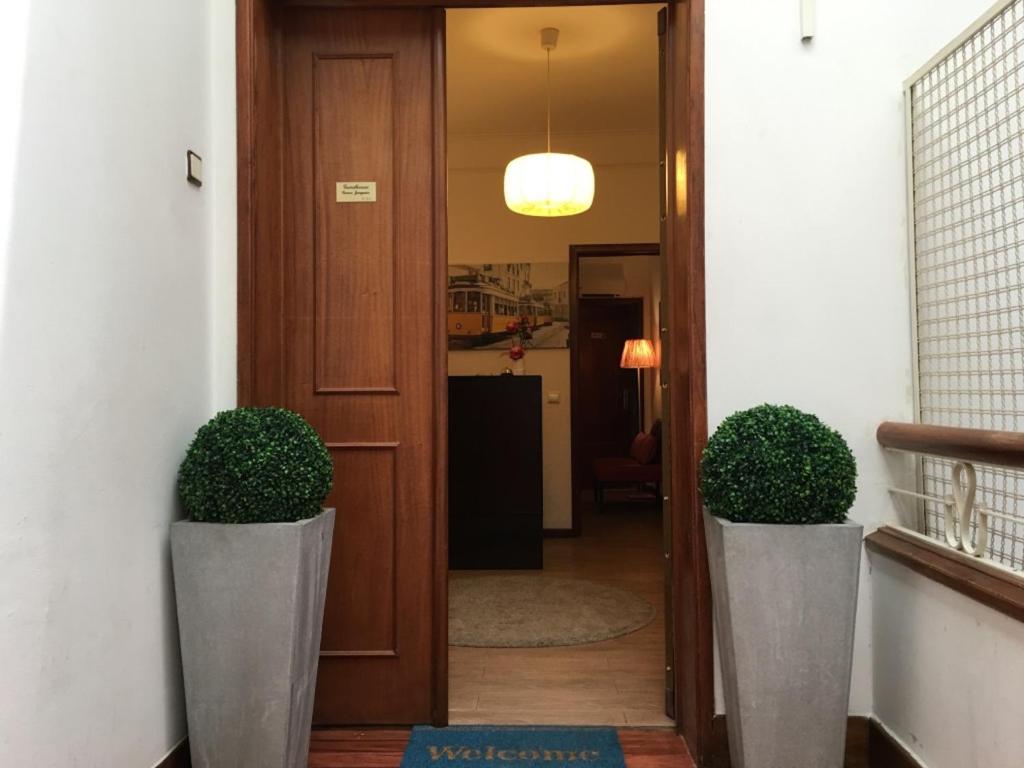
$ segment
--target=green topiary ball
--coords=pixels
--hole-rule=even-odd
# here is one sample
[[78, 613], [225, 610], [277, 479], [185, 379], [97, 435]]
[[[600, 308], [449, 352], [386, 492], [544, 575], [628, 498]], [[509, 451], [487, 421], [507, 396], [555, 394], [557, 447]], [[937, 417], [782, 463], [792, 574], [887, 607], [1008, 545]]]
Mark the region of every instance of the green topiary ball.
[[324, 444], [314, 429], [299, 414], [280, 408], [253, 408], [249, 407], [221, 412], [199, 429], [188, 450], [180, 469], [178, 487], [186, 510], [193, 521], [224, 523], [292, 522], [316, 516], [332, 485], [332, 461]]
[[706, 507], [713, 515], [740, 523], [785, 524], [822, 524], [843, 522], [856, 494], [856, 464], [853, 454], [842, 436], [815, 417], [792, 407], [766, 404], [731, 415], [721, 423], [704, 450], [701, 465], [701, 489]]

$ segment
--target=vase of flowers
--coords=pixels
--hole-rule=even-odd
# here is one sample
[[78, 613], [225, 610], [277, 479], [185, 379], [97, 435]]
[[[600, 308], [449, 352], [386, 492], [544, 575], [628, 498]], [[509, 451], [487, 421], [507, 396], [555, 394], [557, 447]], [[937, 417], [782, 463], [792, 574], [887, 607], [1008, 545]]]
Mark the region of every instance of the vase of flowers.
[[532, 332], [528, 318], [524, 316], [517, 321], [509, 321], [506, 326], [506, 330], [512, 337], [512, 344], [508, 352], [508, 357], [510, 361], [510, 367], [514, 375], [523, 375], [525, 371], [525, 360], [526, 348], [532, 338]]

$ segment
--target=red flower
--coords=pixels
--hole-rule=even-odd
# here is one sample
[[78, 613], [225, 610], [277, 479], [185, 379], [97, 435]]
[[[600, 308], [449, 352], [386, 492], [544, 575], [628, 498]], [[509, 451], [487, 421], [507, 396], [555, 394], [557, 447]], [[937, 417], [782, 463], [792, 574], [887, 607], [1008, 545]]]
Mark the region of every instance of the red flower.
[[511, 333], [515, 333], [519, 330], [516, 321], [509, 321], [506, 325], [506, 332]]
[[515, 344], [510, 348], [509, 355], [510, 359], [514, 360], [518, 360], [523, 358], [525, 354], [525, 350], [521, 345]]

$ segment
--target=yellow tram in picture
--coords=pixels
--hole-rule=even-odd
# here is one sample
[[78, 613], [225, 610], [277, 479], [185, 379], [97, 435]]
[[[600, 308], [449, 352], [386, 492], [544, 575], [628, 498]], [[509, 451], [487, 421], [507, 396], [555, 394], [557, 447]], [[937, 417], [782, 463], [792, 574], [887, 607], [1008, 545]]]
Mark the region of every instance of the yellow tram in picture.
[[450, 340], [481, 343], [486, 340], [508, 334], [506, 328], [510, 322], [519, 320], [519, 301], [514, 295], [493, 282], [476, 274], [451, 278], [448, 289], [448, 314], [447, 329]]
[[547, 303], [534, 299], [521, 299], [519, 303], [519, 317], [526, 319], [531, 329], [535, 330], [543, 326], [551, 325], [553, 321], [553, 316], [551, 306]]

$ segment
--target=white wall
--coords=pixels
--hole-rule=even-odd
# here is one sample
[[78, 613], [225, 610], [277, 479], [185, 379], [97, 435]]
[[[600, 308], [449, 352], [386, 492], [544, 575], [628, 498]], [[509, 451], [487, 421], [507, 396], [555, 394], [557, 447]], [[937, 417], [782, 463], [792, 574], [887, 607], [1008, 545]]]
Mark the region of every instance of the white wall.
[[[902, 2], [817, 0], [818, 34], [811, 44], [800, 43], [799, 5], [735, 0], [706, 4], [706, 224], [708, 405], [711, 429], [733, 411], [765, 402], [789, 403], [816, 414], [845, 434], [858, 460], [860, 485], [852, 516], [870, 530], [894, 513], [885, 489], [889, 482], [886, 464], [874, 440], [874, 430], [883, 419], [908, 420], [912, 417], [908, 311], [902, 81], [991, 4], [990, 0], [906, 0]], [[863, 565], [850, 712], [864, 714], [872, 712], [871, 590], [867, 564]], [[929, 716], [950, 724], [962, 702], [931, 702]]]
[[[554, 219], [529, 218], [510, 212], [504, 204], [502, 180], [505, 163], [518, 155], [543, 148], [544, 135], [455, 135], [449, 137], [449, 262], [459, 264], [542, 262], [567, 263], [570, 244], [657, 242], [659, 238], [658, 203], [658, 147], [656, 131], [561, 135], [558, 146], [588, 158], [594, 164], [596, 191], [593, 209], [577, 216]], [[559, 392], [560, 402], [542, 404], [544, 468], [544, 527], [550, 529], [571, 528], [570, 365], [568, 349], [528, 349], [524, 363], [526, 374], [542, 376], [542, 393]], [[450, 375], [498, 374], [509, 364], [507, 355], [494, 350], [450, 351], [448, 358]]]
[[592, 209], [576, 216], [549, 219], [523, 216], [510, 212], [504, 204], [502, 183], [505, 164], [520, 154], [544, 150], [544, 134], [476, 135], [449, 136], [449, 261], [453, 263], [479, 263], [486, 257], [496, 263], [567, 261], [569, 243], [657, 242], [659, 237], [658, 176], [658, 139], [656, 129], [649, 132], [598, 132], [560, 135], [555, 148], [573, 152], [590, 160], [595, 168], [595, 197]]
[[210, 268], [210, 352], [212, 411], [218, 411], [234, 407], [237, 403], [237, 126], [236, 111], [235, 0], [211, 0], [208, 4], [210, 10], [209, 59], [209, 120], [211, 127], [209, 146], [204, 157], [207, 173], [204, 189], [209, 200], [211, 261]]
[[[234, 113], [233, 97], [223, 89], [233, 76], [224, 50], [233, 51], [233, 2], [217, 0], [218, 38], [211, 38], [211, 6], [204, 0], [169, 2], [126, 0], [7, 0], [0, 32], [0, 101], [5, 107], [0, 133], [0, 658], [4, 659], [0, 703], [0, 751], [5, 765], [151, 766], [185, 735], [185, 727], [167, 541], [169, 523], [179, 515], [175, 489], [176, 468], [193, 431], [212, 414], [214, 335], [224, 350], [232, 348], [233, 298], [221, 298], [214, 313], [212, 287], [224, 294], [233, 281], [233, 126], [221, 119], [218, 143], [212, 142], [211, 117]], [[190, 147], [205, 157], [208, 185], [198, 190], [185, 182], [184, 154]], [[217, 405], [232, 404], [234, 358], [222, 365]], [[217, 222], [212, 222], [214, 195], [221, 195]]]
[[1020, 728], [1021, 692], [1024, 688], [1024, 624], [980, 604], [883, 557], [872, 555], [875, 715], [927, 768], [1019, 768], [1024, 754], [1024, 729]]

